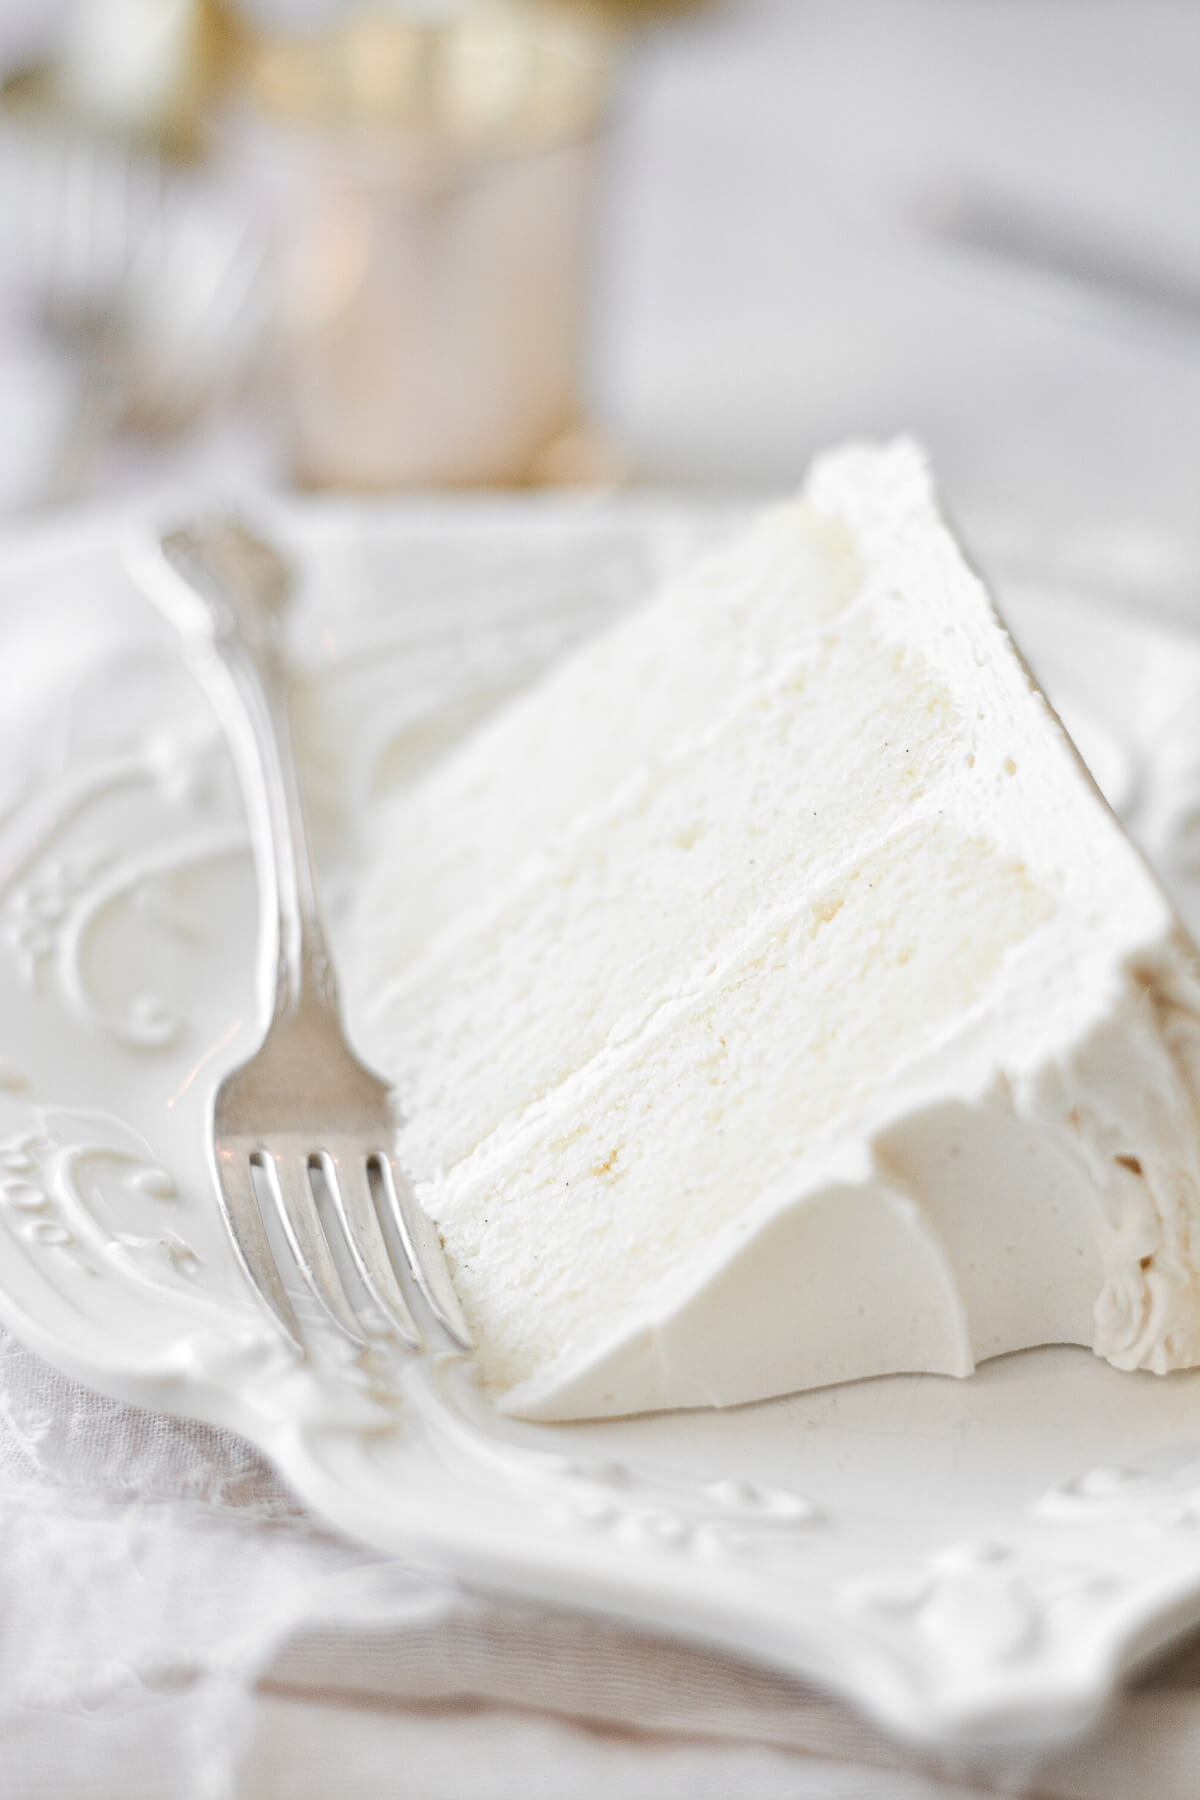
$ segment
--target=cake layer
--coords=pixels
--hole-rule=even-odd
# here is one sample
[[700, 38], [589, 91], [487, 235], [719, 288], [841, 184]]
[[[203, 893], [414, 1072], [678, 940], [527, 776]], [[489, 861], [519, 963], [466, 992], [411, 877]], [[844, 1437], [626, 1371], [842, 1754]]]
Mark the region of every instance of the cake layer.
[[360, 911], [361, 940], [369, 946], [373, 980], [406, 968], [430, 937], [462, 908], [496, 897], [513, 873], [647, 762], [661, 756], [677, 738], [727, 709], [743, 677], [755, 678], [807, 644], [854, 596], [858, 583], [852, 543], [845, 531], [794, 503], [768, 513], [744, 541], [712, 555], [665, 590], [650, 613], [638, 613], [554, 671], [536, 688], [474, 734], [469, 755], [453, 755], [397, 803], [391, 828], [404, 830], [405, 879], [389, 856], [367, 874]]
[[828, 1123], [859, 1108], [904, 1061], [927, 1048], [956, 1016], [976, 1002], [1006, 955], [1048, 912], [1048, 903], [1023, 870], [980, 841], [962, 838], [934, 816], [890, 834], [871, 854], [846, 865], [815, 895], [787, 905], [695, 993], [664, 1011], [631, 1051], [595, 1059], [568, 1101], [528, 1119], [514, 1141], [457, 1169], [439, 1194], [438, 1219], [453, 1273], [473, 1326], [488, 1346], [489, 1373], [504, 1385], [529, 1378], [545, 1360], [547, 1344], [560, 1354], [581, 1337], [609, 1335], [627, 1313], [644, 1308], [664, 1274], [740, 1217], [748, 1197], [764, 1192], [799, 1162]]

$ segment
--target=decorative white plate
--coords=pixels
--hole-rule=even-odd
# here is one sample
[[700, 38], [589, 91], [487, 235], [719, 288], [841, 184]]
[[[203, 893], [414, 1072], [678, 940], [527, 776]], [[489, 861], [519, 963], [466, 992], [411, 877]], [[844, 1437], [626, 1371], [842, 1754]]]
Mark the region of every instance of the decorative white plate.
[[[109, 1394], [236, 1428], [268, 1453], [303, 1498], [335, 1524], [386, 1550], [522, 1596], [595, 1609], [719, 1644], [811, 1677], [911, 1738], [976, 1745], [1048, 1742], [1088, 1728], [1125, 1670], [1200, 1617], [1200, 1378], [1120, 1375], [1080, 1350], [1051, 1350], [998, 1360], [969, 1381], [892, 1377], [737, 1410], [568, 1427], [521, 1426], [491, 1413], [461, 1362], [413, 1362], [381, 1349], [362, 1365], [324, 1339], [310, 1364], [294, 1361], [240, 1281], [206, 1177], [203, 1128], [211, 1085], [255, 1040], [254, 893], [247, 844], [223, 744], [171, 636], [122, 575], [115, 520], [21, 540], [0, 555], [0, 1319], [52, 1362]], [[356, 833], [370, 807], [571, 641], [638, 596], [698, 538], [730, 521], [651, 504], [529, 501], [276, 511], [270, 521], [305, 571], [295, 647], [304, 682], [308, 774], [335, 932], [354, 873]], [[1104, 784], [1196, 917], [1200, 911], [1200, 640], [1025, 578], [1000, 587], [1025, 645]]]

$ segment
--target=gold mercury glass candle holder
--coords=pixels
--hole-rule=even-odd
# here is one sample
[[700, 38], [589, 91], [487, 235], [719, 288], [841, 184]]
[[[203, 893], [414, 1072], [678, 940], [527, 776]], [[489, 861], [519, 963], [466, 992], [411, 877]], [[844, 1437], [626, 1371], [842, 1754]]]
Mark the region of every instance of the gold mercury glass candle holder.
[[583, 272], [596, 148], [607, 96], [613, 37], [599, 14], [562, 5], [481, 4], [422, 17], [402, 12], [354, 12], [320, 35], [255, 39], [244, 48], [237, 100], [226, 116], [225, 149], [264, 200], [278, 255], [283, 363], [293, 474], [303, 485], [358, 489], [513, 484], [531, 479], [550, 448], [576, 425]]

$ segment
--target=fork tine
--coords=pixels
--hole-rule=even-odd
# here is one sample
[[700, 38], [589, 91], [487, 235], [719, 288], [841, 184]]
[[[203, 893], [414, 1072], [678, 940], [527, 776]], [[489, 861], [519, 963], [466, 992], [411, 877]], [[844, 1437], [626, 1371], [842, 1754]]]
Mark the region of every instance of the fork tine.
[[361, 1350], [367, 1342], [346, 1296], [317, 1207], [306, 1159], [299, 1154], [265, 1155], [262, 1164], [268, 1176], [288, 1243], [309, 1289], [334, 1324]]
[[420, 1348], [420, 1335], [393, 1267], [391, 1256], [376, 1213], [369, 1182], [366, 1158], [351, 1152], [335, 1154], [324, 1152], [321, 1159], [357, 1271], [369, 1293], [410, 1348]]
[[392, 1157], [380, 1151], [373, 1158], [380, 1172], [382, 1188], [406, 1254], [415, 1284], [437, 1322], [460, 1349], [471, 1350], [471, 1335], [451, 1280], [440, 1238], [432, 1221], [417, 1202], [407, 1179]]
[[272, 1314], [296, 1349], [304, 1353], [303, 1335], [294, 1310], [282, 1283], [258, 1205], [248, 1154], [218, 1144], [214, 1149], [218, 1197], [240, 1265], [257, 1296]]

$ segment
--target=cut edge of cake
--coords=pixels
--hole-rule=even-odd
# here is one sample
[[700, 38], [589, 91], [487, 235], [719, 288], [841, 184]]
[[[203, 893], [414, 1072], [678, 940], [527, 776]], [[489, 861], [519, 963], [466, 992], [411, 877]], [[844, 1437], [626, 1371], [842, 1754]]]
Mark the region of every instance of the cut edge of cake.
[[[1086, 1343], [1121, 1367], [1166, 1369], [1200, 1363], [1200, 993], [1195, 954], [1156, 883], [1113, 819], [938, 515], [923, 455], [907, 441], [881, 448], [854, 444], [815, 463], [800, 502], [775, 511], [766, 536], [816, 528], [854, 571], [853, 591], [840, 593], [835, 613], [866, 604], [899, 645], [916, 637], [955, 694], [987, 696], [953, 782], [956, 840], [996, 851], [988, 879], [1049, 897], [1039, 916], [1036, 905], [957, 1015], [823, 1128], [701, 1244], [684, 1250], [634, 1306], [502, 1386], [501, 1405], [528, 1418], [566, 1418], [743, 1401], [866, 1375], [922, 1370], [964, 1375], [985, 1357], [1045, 1342]], [[505, 1121], [454, 1166], [423, 1181], [417, 1191], [445, 1232], [455, 1266], [454, 1207], [536, 1176], [553, 1193], [556, 1132], [588, 1133], [588, 1108], [660, 1031], [668, 1048], [674, 1015], [654, 1014]], [[603, 705], [603, 648], [588, 647], [460, 751], [432, 786], [471, 788], [479, 805], [502, 805], [506, 743], [537, 737], [538, 710], [600, 668], [592, 701]], [[671, 585], [672, 604], [737, 570], [736, 547]], [[512, 881], [542, 880], [537, 844]], [[547, 836], [551, 848], [581, 829], [577, 818], [559, 821]], [[585, 1169], [600, 1196], [605, 1154]], [[637, 618], [616, 628], [636, 640]]]

